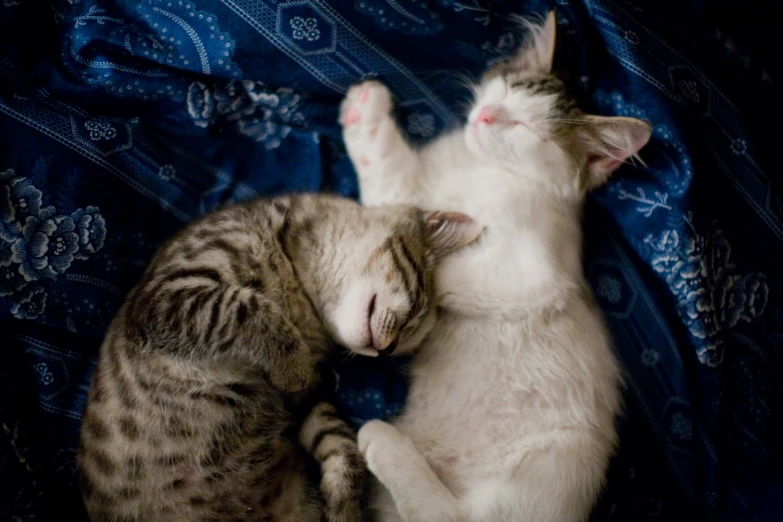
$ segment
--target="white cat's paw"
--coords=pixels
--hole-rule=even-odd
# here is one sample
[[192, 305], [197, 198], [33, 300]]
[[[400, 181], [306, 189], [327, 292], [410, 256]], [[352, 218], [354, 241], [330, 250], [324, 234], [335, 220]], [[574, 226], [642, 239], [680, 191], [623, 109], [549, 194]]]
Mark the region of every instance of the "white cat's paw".
[[348, 91], [340, 107], [339, 121], [345, 130], [358, 131], [363, 134], [369, 134], [372, 138], [377, 132], [378, 125], [385, 120], [391, 118], [392, 101], [391, 94], [386, 86], [379, 82], [373, 80], [369, 80], [351, 87]]
[[394, 466], [395, 462], [400, 463], [398, 459], [403, 458], [406, 453], [415, 452], [412, 442], [401, 432], [391, 424], [378, 420], [371, 420], [361, 427], [357, 436], [359, 449], [367, 463], [368, 469], [376, 475], [383, 474], [383, 470]]
[[370, 445], [377, 442], [381, 445], [385, 445], [385, 441], [389, 439], [393, 439], [398, 432], [397, 428], [386, 422], [379, 420], [370, 420], [363, 425], [359, 430], [357, 436], [358, 447], [361, 453], [365, 455]]

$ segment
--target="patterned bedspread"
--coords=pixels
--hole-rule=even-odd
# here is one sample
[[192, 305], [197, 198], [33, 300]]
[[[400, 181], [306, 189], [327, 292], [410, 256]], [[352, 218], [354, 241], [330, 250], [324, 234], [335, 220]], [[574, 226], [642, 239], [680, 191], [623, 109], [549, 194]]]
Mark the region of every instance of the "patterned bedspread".
[[[400, 123], [414, 141], [425, 141], [460, 122], [465, 95], [459, 78], [477, 73], [518, 46], [510, 16], [552, 8], [553, 2], [510, 0], [0, 0], [0, 521], [78, 520], [82, 512], [75, 485], [74, 450], [94, 359], [109, 320], [159, 244], [186, 222], [224, 202], [292, 190], [329, 190], [356, 197], [358, 187], [336, 125], [336, 109], [346, 86], [363, 77], [376, 75], [388, 83], [400, 103]], [[608, 319], [627, 376], [626, 411], [619, 423], [622, 441], [594, 520], [780, 520], [783, 515], [783, 285], [783, 179], [778, 159], [783, 105], [772, 81], [780, 78], [781, 33], [758, 1], [685, 1], [559, 0], [558, 60], [581, 103], [595, 112], [646, 118], [654, 124], [653, 139], [642, 154], [646, 167], [625, 167], [589, 200], [585, 270]], [[338, 366], [341, 407], [356, 422], [395, 414], [405, 397], [403, 367], [358, 359]]]

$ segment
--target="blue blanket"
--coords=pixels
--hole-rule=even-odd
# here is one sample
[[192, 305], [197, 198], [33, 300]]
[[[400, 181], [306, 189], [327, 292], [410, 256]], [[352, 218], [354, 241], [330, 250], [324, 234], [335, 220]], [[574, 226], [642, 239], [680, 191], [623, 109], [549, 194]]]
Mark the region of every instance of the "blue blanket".
[[[286, 191], [327, 190], [357, 197], [357, 184], [336, 125], [336, 108], [348, 85], [362, 77], [377, 76], [388, 84], [400, 102], [400, 124], [414, 141], [424, 141], [461, 122], [460, 106], [467, 96], [456, 77], [479, 72], [517, 47], [510, 15], [547, 11], [554, 2], [513, 0], [220, 0], [2, 0], [0, 7], [0, 520], [22, 521], [77, 520], [82, 510], [75, 483], [74, 448], [97, 351], [109, 320], [159, 244], [188, 221], [222, 203]], [[558, 0], [558, 62], [580, 103], [594, 112], [647, 118], [654, 124], [653, 138], [642, 154], [646, 167], [624, 167], [589, 200], [586, 218], [586, 271], [605, 312], [626, 372], [626, 409], [618, 424], [622, 440], [594, 520], [718, 520], [769, 521], [783, 517], [783, 313], [781, 260], [783, 233], [783, 178], [774, 156], [783, 117], [782, 93], [773, 91], [772, 80], [780, 78], [781, 33], [758, 0], [699, 2], [595, 0]], [[341, 408], [356, 422], [395, 415], [405, 397], [403, 368], [357, 359], [338, 368]]]

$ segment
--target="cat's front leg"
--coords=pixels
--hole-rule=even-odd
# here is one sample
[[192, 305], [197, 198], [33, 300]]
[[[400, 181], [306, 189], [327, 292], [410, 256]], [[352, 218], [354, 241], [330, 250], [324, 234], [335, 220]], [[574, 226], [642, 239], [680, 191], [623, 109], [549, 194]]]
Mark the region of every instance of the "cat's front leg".
[[283, 392], [293, 393], [307, 389], [315, 383], [317, 358], [298, 327], [289, 319], [287, 311], [267, 296], [251, 288], [214, 281], [201, 273], [217, 272], [207, 267], [199, 270], [182, 269], [157, 287], [154, 294], [135, 299], [129, 310], [129, 327], [151, 347], [180, 356], [192, 359], [240, 361], [265, 372], [271, 384]]
[[404, 522], [457, 522], [462, 520], [458, 501], [451, 492], [439, 479], [425, 458], [418, 450], [411, 439], [391, 424], [376, 419], [365, 424], [358, 432], [358, 445], [367, 463], [367, 467], [391, 494], [398, 513]]
[[360, 188], [360, 198], [364, 204], [372, 206], [390, 203], [414, 203], [419, 163], [418, 154], [407, 142], [398, 128], [392, 114], [392, 98], [388, 88], [379, 82], [370, 80], [351, 87], [341, 105], [339, 121], [343, 127], [343, 136], [349, 155], [358, 175]]

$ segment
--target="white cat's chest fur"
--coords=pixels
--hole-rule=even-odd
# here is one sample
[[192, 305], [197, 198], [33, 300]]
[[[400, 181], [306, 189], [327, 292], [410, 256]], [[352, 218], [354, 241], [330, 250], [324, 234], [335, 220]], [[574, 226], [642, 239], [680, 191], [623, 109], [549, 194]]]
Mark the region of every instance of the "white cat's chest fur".
[[[480, 476], [485, 474], [481, 469], [489, 464], [493, 468], [485, 472], [496, 473], [498, 463], [509, 462], [508, 453], [515, 450], [507, 444], [524, 436], [526, 423], [536, 416], [529, 408], [537, 398], [537, 394], [524, 380], [515, 363], [518, 358], [516, 342], [502, 337], [480, 339], [481, 332], [486, 329], [481, 321], [451, 320], [445, 317], [434, 332], [426, 349], [412, 366], [413, 378], [405, 413], [395, 423], [414, 440], [436, 469], [447, 475], [463, 476]], [[504, 329], [509, 336], [522, 333], [511, 325], [497, 323], [495, 333]]]
[[529, 180], [524, 179], [520, 174], [534, 174], [546, 169], [548, 165], [558, 163], [558, 158], [550, 158], [531, 155], [525, 159], [525, 163], [517, 163], [511, 168], [503, 168], [494, 163], [475, 156], [465, 145], [464, 131], [460, 129], [436, 141], [419, 152], [421, 172], [415, 177], [420, 185], [419, 205], [453, 209], [466, 213], [481, 223], [487, 225], [491, 223], [502, 228], [517, 228], [519, 223], [513, 216], [527, 216], [526, 199], [535, 197], [535, 192], [530, 192], [531, 186]]
[[[459, 491], [461, 478], [477, 479], [483, 476], [512, 475], [527, 451], [542, 451], [539, 437], [563, 431], [603, 431], [604, 444], [613, 442], [613, 418], [616, 403], [617, 367], [606, 340], [596, 324], [597, 317], [586, 307], [579, 305], [569, 312], [583, 316], [584, 321], [562, 320], [557, 335], [531, 330], [529, 324], [445, 316], [433, 332], [428, 343], [412, 365], [412, 382], [404, 414], [393, 423], [410, 437], [437, 470], [445, 475], [441, 478]], [[559, 345], [556, 341], [565, 341], [567, 346]]]

